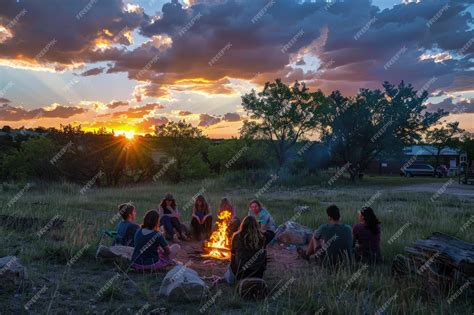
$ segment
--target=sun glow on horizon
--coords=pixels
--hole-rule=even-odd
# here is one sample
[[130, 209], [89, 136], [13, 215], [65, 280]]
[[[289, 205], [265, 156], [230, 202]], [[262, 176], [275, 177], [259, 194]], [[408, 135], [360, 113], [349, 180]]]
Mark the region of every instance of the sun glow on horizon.
[[118, 137], [119, 136], [123, 136], [127, 139], [130, 140], [134, 139], [135, 135], [135, 131], [131, 130], [125, 131], [127, 130], [115, 130], [114, 133], [114, 135]]

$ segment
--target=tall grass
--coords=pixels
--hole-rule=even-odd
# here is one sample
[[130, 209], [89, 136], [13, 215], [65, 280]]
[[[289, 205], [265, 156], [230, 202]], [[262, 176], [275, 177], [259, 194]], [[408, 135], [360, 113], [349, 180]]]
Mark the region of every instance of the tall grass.
[[[29, 284], [0, 291], [0, 313], [24, 313], [23, 307], [44, 284], [48, 289], [32, 307], [33, 313], [45, 313], [48, 309], [52, 314], [98, 312], [126, 314], [135, 312], [150, 303], [148, 310], [164, 307], [177, 313], [199, 314], [199, 305], [186, 303], [171, 304], [157, 297], [157, 291], [164, 275], [157, 273], [145, 276], [134, 274], [120, 276], [99, 298], [96, 293], [116, 274], [116, 266], [98, 264], [93, 257], [101, 230], [115, 226], [116, 222], [110, 221], [116, 213], [116, 207], [120, 202], [131, 201], [136, 205], [140, 219], [148, 209], [156, 208], [165, 192], [172, 192], [182, 208], [198, 192], [204, 194], [214, 210], [222, 197], [227, 196], [233, 201], [240, 216], [246, 215], [248, 203], [265, 184], [235, 187], [224, 178], [212, 181], [173, 185], [159, 183], [134, 187], [91, 189], [82, 196], [79, 192], [82, 187], [66, 183], [61, 185], [37, 185], [28, 190], [10, 206], [5, 206], [0, 210], [0, 214], [39, 218], [46, 222], [57, 215], [66, 220], [64, 228], [58, 231], [51, 231], [40, 237], [36, 234], [43, 226], [27, 226], [15, 230], [2, 226], [0, 230], [3, 245], [0, 249], [0, 256], [16, 255], [29, 270]], [[294, 277], [290, 286], [279, 295], [271, 294], [268, 299], [258, 302], [242, 301], [231, 288], [223, 286], [224, 293], [208, 311], [212, 313], [281, 314], [319, 313], [324, 314], [373, 314], [389, 301], [385, 314], [472, 314], [474, 310], [472, 302], [462, 295], [451, 304], [447, 304], [447, 294], [436, 296], [427, 294], [422, 283], [415, 278], [396, 279], [391, 276], [390, 268], [392, 259], [415, 241], [437, 231], [446, 233], [474, 243], [473, 227], [462, 232], [460, 228], [474, 213], [474, 204], [445, 194], [432, 203], [429, 194], [404, 192], [400, 193], [383, 191], [371, 204], [382, 222], [382, 253], [385, 259], [383, 264], [365, 270], [348, 286], [350, 280], [361, 266], [357, 265], [337, 273], [332, 273], [308, 264], [306, 268], [297, 268], [280, 275], [268, 270], [266, 277], [270, 288], [277, 289]], [[309, 187], [298, 189], [272, 186], [261, 194], [260, 199], [279, 224], [294, 216], [296, 206], [308, 205], [308, 210], [297, 217], [296, 221], [312, 228], [326, 222], [325, 208], [333, 202], [342, 209], [343, 222], [350, 224], [357, 223], [357, 212], [379, 189], [393, 185], [392, 179], [378, 179], [363, 185], [325, 188]], [[0, 204], [7, 205], [23, 186], [18, 185], [0, 193]], [[406, 223], [410, 224], [392, 244], [387, 241]], [[71, 267], [65, 266], [80, 250], [84, 250]], [[191, 209], [185, 209], [182, 216], [189, 218]], [[407, 183], [407, 179], [397, 179], [395, 183]], [[288, 251], [288, 255], [297, 255], [294, 251]]]

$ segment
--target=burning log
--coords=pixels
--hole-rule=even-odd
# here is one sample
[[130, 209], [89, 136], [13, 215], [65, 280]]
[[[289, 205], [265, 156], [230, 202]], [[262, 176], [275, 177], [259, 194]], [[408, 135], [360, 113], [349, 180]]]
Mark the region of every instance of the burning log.
[[228, 236], [227, 229], [230, 222], [232, 218], [232, 212], [227, 210], [222, 210], [218, 215], [218, 219], [216, 223], [217, 228], [211, 235], [208, 241], [205, 241], [203, 249], [204, 251], [203, 257], [207, 257], [217, 259], [225, 260], [229, 260], [231, 255], [231, 241]]

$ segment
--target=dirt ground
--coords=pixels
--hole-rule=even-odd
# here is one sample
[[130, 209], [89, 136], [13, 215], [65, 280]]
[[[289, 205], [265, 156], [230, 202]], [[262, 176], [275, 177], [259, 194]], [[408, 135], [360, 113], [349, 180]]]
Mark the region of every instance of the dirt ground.
[[[218, 276], [222, 277], [229, 264], [229, 261], [204, 258], [200, 257], [200, 253], [202, 249], [202, 242], [189, 241], [187, 242], [180, 242], [181, 249], [178, 254], [176, 261], [178, 261], [197, 271], [201, 276], [205, 278], [214, 276]], [[267, 246], [267, 253], [268, 261], [267, 270], [271, 272], [270, 277], [284, 274], [289, 270], [295, 270], [295, 268], [300, 268], [309, 267], [308, 262], [298, 257], [297, 253], [295, 248], [289, 249], [285, 246], [277, 244]]]

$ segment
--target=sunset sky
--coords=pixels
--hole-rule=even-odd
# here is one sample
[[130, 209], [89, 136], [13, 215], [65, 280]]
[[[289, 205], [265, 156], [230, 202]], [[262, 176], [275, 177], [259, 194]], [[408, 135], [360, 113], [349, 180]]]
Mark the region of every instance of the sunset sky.
[[446, 1], [347, 0], [340, 2], [273, 0], [207, 0], [168, 1], [154, 0], [1, 0], [0, 5], [0, 124], [15, 127], [57, 126], [67, 123], [77, 123], [90, 130], [102, 127], [118, 130], [133, 130], [138, 133], [152, 133], [155, 125], [183, 119], [203, 128], [204, 132], [211, 137], [235, 137], [246, 114], [242, 110], [240, 96], [253, 88], [260, 90], [264, 82], [281, 77], [287, 84], [302, 79], [313, 90], [320, 89], [327, 93], [337, 89], [351, 96], [361, 88], [380, 88], [383, 81], [412, 83], [417, 89], [426, 89], [431, 96], [427, 103], [430, 110], [441, 108], [451, 112], [449, 121], [461, 121], [461, 127], [474, 132], [474, 10], [472, 0]]

